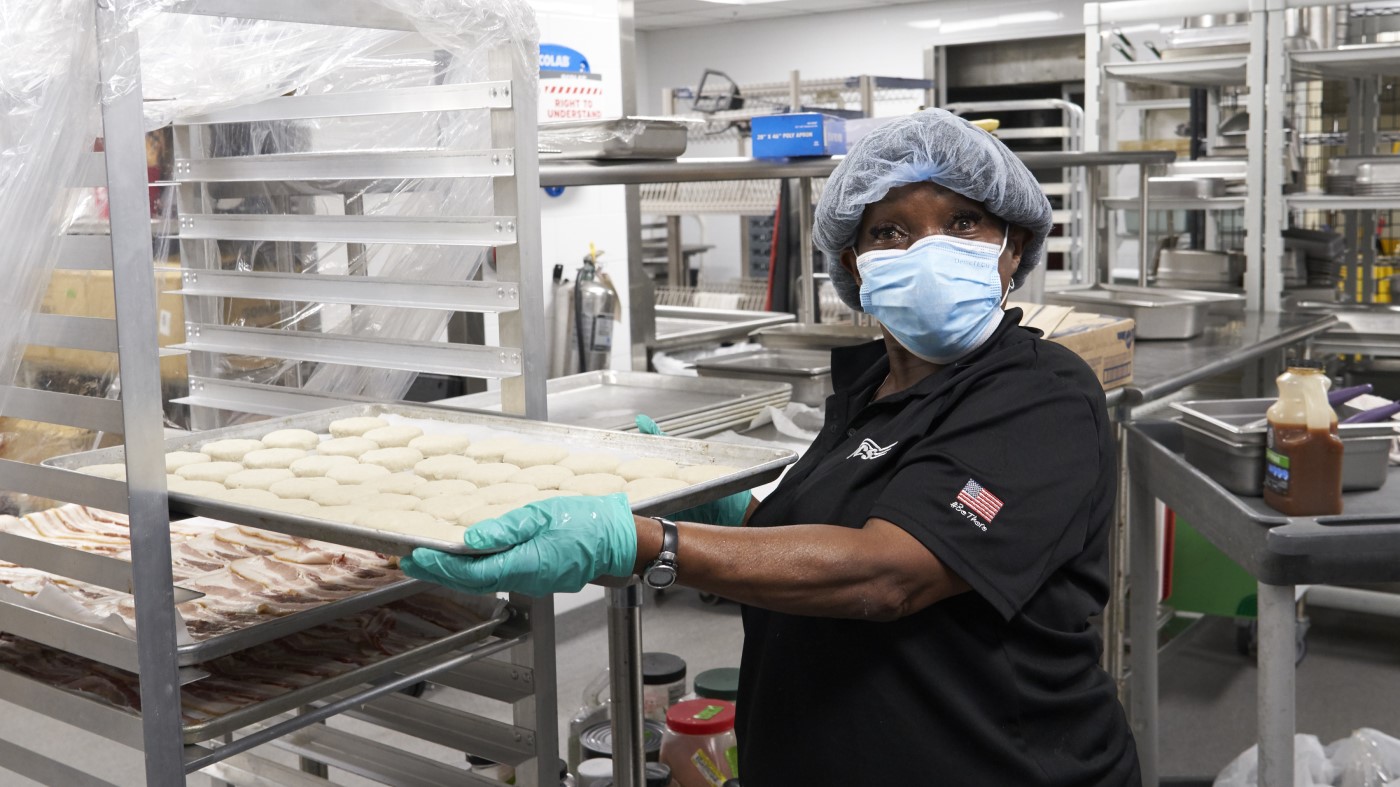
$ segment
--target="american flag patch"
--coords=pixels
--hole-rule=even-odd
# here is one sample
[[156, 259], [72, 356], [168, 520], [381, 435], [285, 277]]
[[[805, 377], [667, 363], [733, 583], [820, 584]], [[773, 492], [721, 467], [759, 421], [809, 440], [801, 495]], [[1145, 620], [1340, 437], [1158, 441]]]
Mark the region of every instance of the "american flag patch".
[[996, 516], [1003, 504], [1001, 500], [970, 478], [961, 491], [957, 494], [956, 499], [989, 522]]

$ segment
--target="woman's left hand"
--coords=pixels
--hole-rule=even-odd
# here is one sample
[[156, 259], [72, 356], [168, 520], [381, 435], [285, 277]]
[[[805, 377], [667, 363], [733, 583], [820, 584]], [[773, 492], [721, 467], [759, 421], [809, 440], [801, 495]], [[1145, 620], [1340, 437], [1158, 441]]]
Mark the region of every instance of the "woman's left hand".
[[478, 550], [506, 549], [499, 553], [477, 557], [451, 554], [421, 547], [400, 561], [400, 568], [410, 577], [431, 581], [469, 593], [517, 592], [535, 596], [577, 591], [600, 575], [627, 576], [633, 572], [637, 551], [637, 533], [628, 498], [623, 493], [596, 497], [575, 496], [547, 498], [470, 527], [463, 538], [467, 546]]

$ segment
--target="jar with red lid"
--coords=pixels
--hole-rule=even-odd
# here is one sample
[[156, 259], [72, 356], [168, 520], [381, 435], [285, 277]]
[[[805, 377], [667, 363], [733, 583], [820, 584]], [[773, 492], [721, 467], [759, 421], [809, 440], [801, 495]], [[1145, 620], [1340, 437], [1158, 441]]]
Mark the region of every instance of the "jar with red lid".
[[738, 776], [737, 743], [734, 732], [735, 706], [727, 701], [711, 699], [698, 699], [681, 702], [671, 707], [666, 716], [667, 728], [662, 741], [660, 761], [670, 767], [675, 787], [719, 787], [726, 781]]

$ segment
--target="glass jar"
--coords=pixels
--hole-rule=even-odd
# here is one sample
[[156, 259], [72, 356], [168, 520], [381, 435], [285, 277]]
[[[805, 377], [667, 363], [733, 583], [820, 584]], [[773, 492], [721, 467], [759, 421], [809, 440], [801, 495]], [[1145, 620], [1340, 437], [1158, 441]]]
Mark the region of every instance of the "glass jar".
[[643, 716], [660, 724], [665, 724], [667, 710], [682, 699], [685, 692], [687, 669], [687, 664], [683, 659], [670, 653], [658, 652], [642, 653], [643, 701]]
[[735, 708], [731, 702], [703, 698], [678, 703], [667, 713], [667, 726], [661, 749], [661, 762], [671, 768], [674, 787], [711, 787], [738, 776], [737, 743], [734, 732]]

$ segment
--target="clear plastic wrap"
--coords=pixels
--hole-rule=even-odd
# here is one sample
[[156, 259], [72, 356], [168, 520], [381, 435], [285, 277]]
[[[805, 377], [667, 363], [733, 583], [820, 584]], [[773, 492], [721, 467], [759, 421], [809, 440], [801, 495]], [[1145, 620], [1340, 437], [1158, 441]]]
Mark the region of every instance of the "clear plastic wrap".
[[[113, 0], [126, 27], [137, 32], [147, 127], [154, 131], [186, 117], [292, 94], [333, 93], [482, 81], [507, 57], [527, 79], [516, 91], [536, 92], [538, 28], [524, 0], [372, 0], [411, 21], [414, 32], [225, 18], [168, 12], [175, 0]], [[0, 293], [0, 384], [13, 382], [25, 352], [24, 335], [48, 288], [60, 235], [66, 231], [105, 234], [104, 189], [71, 189], [85, 152], [101, 148], [99, 107], [92, 87], [98, 80], [92, 0], [0, 0], [0, 215], [0, 231], [7, 240], [6, 285]], [[208, 155], [311, 151], [377, 151], [411, 149], [476, 149], [489, 147], [490, 112], [483, 110], [207, 126]], [[496, 214], [489, 180], [417, 179], [390, 182], [253, 184], [211, 188], [211, 201], [199, 210], [222, 213], [355, 213], [402, 216], [463, 216]], [[300, 274], [361, 272], [420, 280], [460, 281], [474, 276], [487, 255], [477, 248], [421, 246], [350, 246], [320, 243], [262, 243], [207, 241], [215, 265], [226, 270], [272, 270]], [[428, 341], [444, 333], [447, 312], [221, 299], [210, 310], [225, 324]], [[397, 400], [408, 389], [413, 374], [218, 355], [211, 375]], [[180, 264], [175, 200], [167, 196], [152, 199], [157, 263]], [[119, 387], [114, 365], [87, 375], [102, 390], [66, 391], [102, 395]], [[101, 85], [103, 100], [126, 94], [135, 84], [115, 80]], [[5, 412], [5, 389], [0, 386], [0, 412]]]

